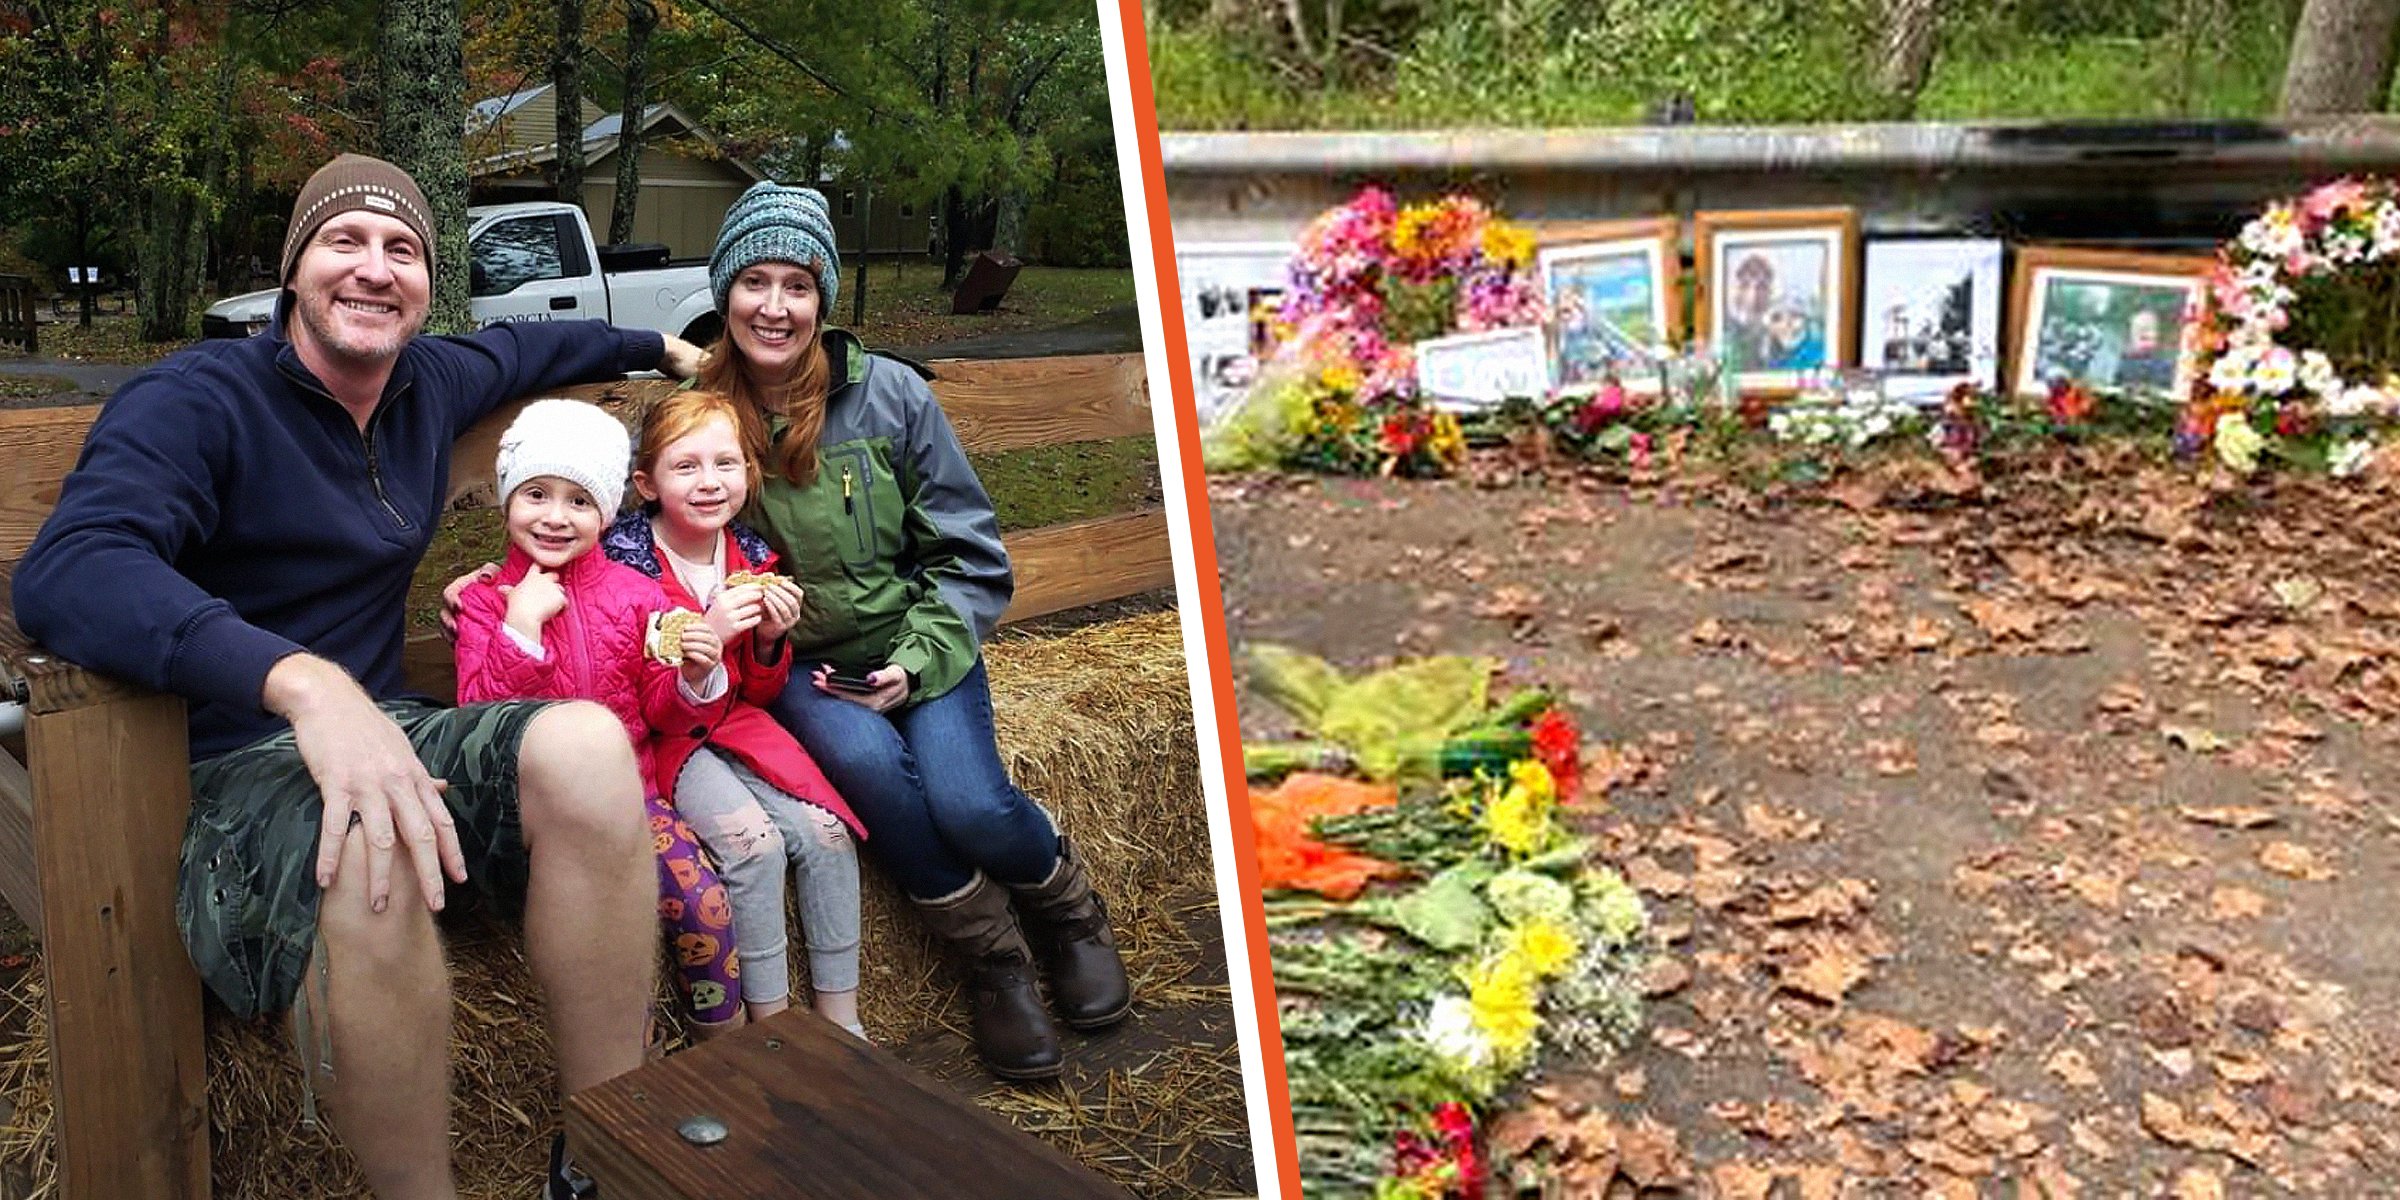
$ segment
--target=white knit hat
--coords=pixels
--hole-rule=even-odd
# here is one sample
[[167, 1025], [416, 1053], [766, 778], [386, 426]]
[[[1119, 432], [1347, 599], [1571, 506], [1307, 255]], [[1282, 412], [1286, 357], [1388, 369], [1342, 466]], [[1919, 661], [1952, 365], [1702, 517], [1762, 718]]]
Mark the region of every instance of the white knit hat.
[[604, 410], [586, 402], [564, 399], [542, 399], [527, 405], [502, 436], [496, 461], [499, 493], [503, 506], [521, 484], [540, 476], [556, 476], [585, 488], [599, 505], [606, 517], [614, 518], [621, 502], [630, 464], [630, 438], [622, 422]]

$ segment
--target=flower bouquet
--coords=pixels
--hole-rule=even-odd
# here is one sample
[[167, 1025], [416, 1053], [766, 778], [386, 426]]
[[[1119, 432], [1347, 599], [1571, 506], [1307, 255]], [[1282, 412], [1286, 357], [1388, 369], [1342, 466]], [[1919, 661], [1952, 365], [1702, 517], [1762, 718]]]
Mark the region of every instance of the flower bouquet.
[[[1431, 659], [1351, 682], [1305, 656], [1284, 654], [1279, 668], [1302, 684], [1279, 693], [1322, 715], [1322, 697], [1370, 708], [1374, 699], [1404, 696], [1427, 713], [1384, 724], [1383, 735], [1347, 725], [1340, 744], [1350, 763], [1434, 767], [1401, 785], [1298, 770], [1252, 793], [1264, 887], [1268, 888], [1273, 962], [1305, 1191], [1311, 1196], [1435, 1200], [1482, 1196], [1484, 1164], [1474, 1141], [1476, 1118], [1549, 1047], [1588, 1057], [1612, 1053], [1639, 1021], [1640, 943], [1646, 920], [1639, 898], [1615, 873], [1588, 863], [1588, 845], [1561, 826], [1559, 814], [1583, 786], [1579, 734], [1541, 692], [1521, 692], [1490, 706], [1480, 686], [1492, 664], [1459, 658]], [[1413, 738], [1427, 729], [1476, 731], [1471, 756], [1427, 758]], [[1499, 734], [1518, 736], [1514, 754], [1497, 752]], [[1409, 745], [1370, 745], [1387, 734]]]
[[1402, 208], [1388, 192], [1370, 186], [1349, 202], [1320, 215], [1303, 233], [1275, 325], [1279, 349], [1250, 393], [1209, 435], [1207, 462], [1218, 469], [1290, 464], [1348, 474], [1442, 475], [1463, 465], [1467, 443], [1456, 416], [1436, 411], [1416, 394], [1413, 344], [1432, 337], [1542, 323], [1544, 303], [1532, 268], [1534, 240], [1528, 228], [1499, 219], [1482, 201], [1460, 194]]
[[2270, 206], [2220, 250], [2203, 308], [2186, 332], [2207, 364], [2204, 384], [2178, 425], [2178, 448], [2190, 455], [2206, 447], [2236, 472], [2250, 473], [2263, 454], [2344, 476], [2355, 474], [2373, 457], [2376, 431], [2400, 411], [2400, 185], [2389, 179], [2343, 179]]

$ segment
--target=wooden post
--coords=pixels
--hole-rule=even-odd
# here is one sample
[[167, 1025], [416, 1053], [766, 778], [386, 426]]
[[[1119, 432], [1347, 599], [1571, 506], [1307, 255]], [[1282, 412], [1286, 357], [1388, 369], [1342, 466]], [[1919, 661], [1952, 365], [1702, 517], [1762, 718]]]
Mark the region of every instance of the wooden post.
[[33, 715], [28, 727], [29, 764], [38, 805], [34, 824], [41, 884], [59, 1170], [64, 1200], [112, 1200], [119, 1197], [206, 1200], [210, 1187], [202, 988], [176, 928], [174, 905], [180, 846], [190, 807], [186, 707], [176, 696], [144, 695]]

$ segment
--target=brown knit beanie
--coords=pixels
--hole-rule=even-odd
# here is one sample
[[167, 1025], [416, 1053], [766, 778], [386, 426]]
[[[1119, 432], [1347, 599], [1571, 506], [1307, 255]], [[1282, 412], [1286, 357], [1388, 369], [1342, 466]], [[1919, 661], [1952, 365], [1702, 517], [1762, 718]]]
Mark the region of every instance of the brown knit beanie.
[[408, 225], [421, 244], [428, 275], [432, 274], [436, 244], [429, 206], [415, 181], [396, 166], [376, 158], [346, 152], [320, 168], [305, 183], [296, 200], [283, 249], [280, 280], [288, 286], [303, 250], [317, 229], [333, 217], [344, 212], [365, 210], [392, 217]]

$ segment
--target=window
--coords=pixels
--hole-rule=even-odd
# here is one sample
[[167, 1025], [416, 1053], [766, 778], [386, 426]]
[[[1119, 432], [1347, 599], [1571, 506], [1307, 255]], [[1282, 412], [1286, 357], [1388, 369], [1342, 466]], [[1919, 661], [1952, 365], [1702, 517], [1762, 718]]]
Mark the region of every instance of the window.
[[848, 190], [844, 190], [841, 195], [841, 206], [840, 215], [846, 218], [855, 216], [856, 204], [856, 192]]
[[472, 253], [472, 295], [478, 297], [505, 295], [526, 283], [564, 278], [566, 274], [559, 252], [559, 224], [550, 214], [505, 220], [491, 227], [475, 240]]

